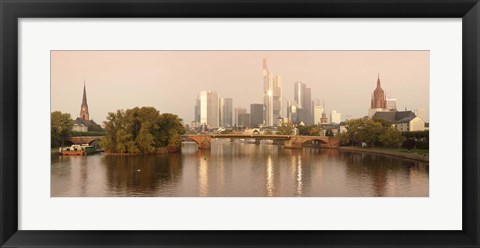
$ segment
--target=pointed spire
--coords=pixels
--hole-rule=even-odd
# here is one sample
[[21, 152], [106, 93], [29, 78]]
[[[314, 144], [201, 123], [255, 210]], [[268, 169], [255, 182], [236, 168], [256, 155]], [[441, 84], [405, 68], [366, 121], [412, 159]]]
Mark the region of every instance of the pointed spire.
[[87, 102], [86, 91], [85, 79], [84, 81], [84, 88], [83, 93], [82, 106], [87, 106]]
[[377, 87], [381, 87], [380, 83], [379, 74], [378, 72], [377, 85]]

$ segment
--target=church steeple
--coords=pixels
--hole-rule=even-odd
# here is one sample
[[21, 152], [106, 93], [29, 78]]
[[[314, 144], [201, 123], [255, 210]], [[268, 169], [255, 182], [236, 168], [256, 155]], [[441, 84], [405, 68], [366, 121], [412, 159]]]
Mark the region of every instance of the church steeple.
[[86, 93], [86, 89], [85, 80], [84, 82], [83, 97], [82, 101], [80, 114], [80, 118], [84, 120], [89, 120], [89, 116], [87, 100]]
[[377, 82], [377, 86], [374, 91], [372, 95], [371, 104], [371, 109], [385, 109], [386, 107], [386, 97], [385, 93], [381, 87], [381, 83], [379, 78], [379, 74], [378, 73]]

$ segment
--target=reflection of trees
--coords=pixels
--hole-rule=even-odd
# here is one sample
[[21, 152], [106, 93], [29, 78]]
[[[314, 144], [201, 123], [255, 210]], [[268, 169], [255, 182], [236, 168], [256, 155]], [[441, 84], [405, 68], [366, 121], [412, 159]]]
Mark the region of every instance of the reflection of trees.
[[410, 184], [410, 180], [411, 170], [420, 170], [417, 172], [428, 174], [428, 167], [423, 163], [395, 158], [370, 154], [346, 152], [340, 152], [340, 157], [346, 164], [346, 175], [349, 182], [362, 183], [358, 180], [363, 180], [367, 179], [372, 185], [372, 189], [375, 196], [385, 196], [389, 194], [388, 189], [388, 182], [390, 182], [393, 187], [396, 183], [396, 178], [400, 178]]
[[127, 196], [143, 195], [150, 196], [154, 195], [155, 191], [164, 185], [174, 183], [178, 180], [182, 172], [181, 155], [179, 152], [174, 154], [138, 156], [104, 156], [102, 163], [106, 166], [107, 185], [109, 190], [120, 195]]

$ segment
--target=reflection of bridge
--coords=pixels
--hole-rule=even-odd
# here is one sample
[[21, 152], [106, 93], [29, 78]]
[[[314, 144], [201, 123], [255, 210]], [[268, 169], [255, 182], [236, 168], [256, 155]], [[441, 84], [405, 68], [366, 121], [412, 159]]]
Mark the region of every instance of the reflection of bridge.
[[105, 137], [103, 136], [77, 136], [73, 137], [70, 137], [65, 140], [67, 145], [70, 144], [87, 144], [91, 145], [94, 141], [99, 141], [103, 139]]
[[314, 141], [318, 141], [322, 147], [331, 148], [338, 148], [339, 144], [338, 139], [334, 138], [327, 137], [321, 136], [305, 136], [283, 135], [276, 135], [238, 134], [214, 134], [210, 135], [186, 135], [182, 136], [185, 140], [189, 140], [193, 141], [197, 143], [200, 149], [210, 149], [211, 143], [211, 138], [226, 139], [255, 139], [256, 141], [265, 140], [278, 140], [283, 142], [285, 148], [301, 149], [305, 142]]

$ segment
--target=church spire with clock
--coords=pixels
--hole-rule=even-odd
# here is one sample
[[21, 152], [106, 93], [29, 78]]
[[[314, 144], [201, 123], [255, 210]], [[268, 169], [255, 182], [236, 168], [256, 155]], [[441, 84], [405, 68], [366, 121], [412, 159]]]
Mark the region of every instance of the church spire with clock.
[[89, 114], [87, 100], [86, 94], [86, 90], [85, 81], [84, 82], [83, 97], [82, 101], [80, 114], [80, 118], [84, 120], [89, 120]]

